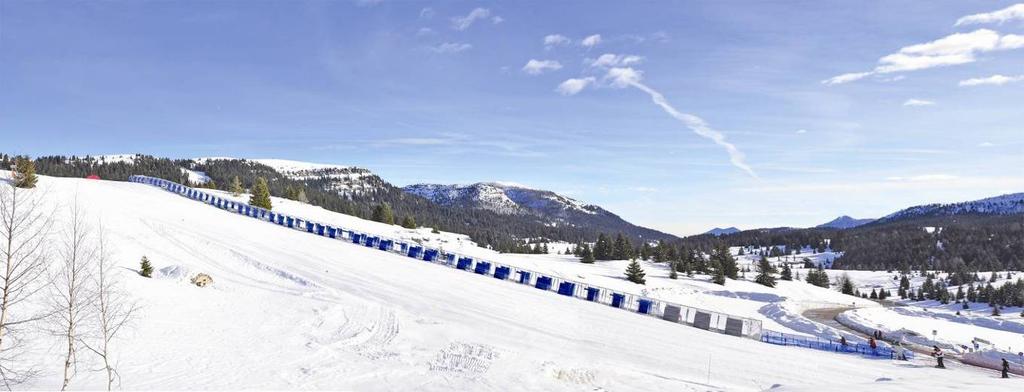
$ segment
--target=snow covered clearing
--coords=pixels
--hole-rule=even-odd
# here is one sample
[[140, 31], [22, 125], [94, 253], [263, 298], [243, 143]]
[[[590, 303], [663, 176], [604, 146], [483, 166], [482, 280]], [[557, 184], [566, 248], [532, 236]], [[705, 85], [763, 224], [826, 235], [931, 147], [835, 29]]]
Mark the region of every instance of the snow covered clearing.
[[[288, 229], [207, 206], [154, 187], [132, 183], [41, 177], [37, 189], [58, 212], [58, 221], [66, 220], [65, 207], [76, 200], [96, 220], [102, 219], [109, 241], [116, 246], [118, 276], [133, 300], [142, 306], [137, 319], [113, 346], [124, 389], [344, 389], [367, 390], [640, 390], [727, 391], [763, 390], [780, 385], [780, 390], [899, 389], [926, 387], [933, 390], [1008, 390], [1017, 385], [971, 369], [937, 370], [918, 363], [897, 362], [774, 345], [709, 332], [434, 265], [393, 254]], [[820, 302], [851, 303], [850, 297], [797, 282], [785, 282], [774, 290], [743, 281], [729, 281], [725, 287], [712, 285], [701, 277], [671, 281], [664, 267], [645, 263], [649, 285], [639, 287], [622, 279], [623, 262], [582, 265], [563, 255], [501, 255], [478, 247], [462, 235], [429, 233], [429, 229], [409, 230], [337, 214], [303, 204], [274, 198], [274, 209], [367, 232], [416, 239], [465, 253], [657, 297], [761, 317], [761, 308], [781, 301], [787, 306]], [[54, 337], [33, 325], [25, 338], [31, 354], [18, 364], [39, 368], [41, 376], [18, 388], [59, 389], [62, 360]], [[72, 389], [98, 389], [105, 386], [103, 374], [87, 371], [96, 367], [95, 358], [83, 352]], [[210, 274], [216, 283], [203, 289], [189, 284], [188, 279], [199, 272]], [[152, 279], [137, 275], [141, 256], [149, 257], [156, 269]]]

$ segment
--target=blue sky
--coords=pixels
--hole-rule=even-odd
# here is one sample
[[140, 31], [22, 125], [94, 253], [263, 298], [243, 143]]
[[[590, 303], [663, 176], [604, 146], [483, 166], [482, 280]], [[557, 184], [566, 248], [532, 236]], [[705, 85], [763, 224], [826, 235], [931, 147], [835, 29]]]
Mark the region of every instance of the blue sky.
[[1024, 5], [1003, 1], [805, 2], [421, 2], [384, 0], [344, 2], [259, 1], [126, 2], [1, 2], [0, 10], [0, 150], [31, 155], [141, 153], [177, 157], [220, 156], [283, 158], [363, 166], [394, 183], [508, 181], [554, 190], [608, 208], [631, 221], [678, 234], [690, 234], [716, 227], [814, 226], [841, 214], [873, 218], [912, 204], [965, 200], [1024, 190]]

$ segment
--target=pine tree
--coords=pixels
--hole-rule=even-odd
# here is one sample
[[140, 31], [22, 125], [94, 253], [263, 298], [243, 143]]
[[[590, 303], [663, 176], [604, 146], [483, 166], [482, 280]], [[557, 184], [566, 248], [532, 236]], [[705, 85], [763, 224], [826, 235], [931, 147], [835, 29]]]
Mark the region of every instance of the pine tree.
[[597, 260], [612, 260], [614, 256], [613, 253], [613, 247], [609, 239], [604, 233], [599, 233], [597, 241], [592, 249], [594, 258]]
[[613, 247], [613, 258], [617, 260], [625, 260], [633, 258], [632, 250], [632, 246], [627, 238], [620, 232], [616, 237]]
[[843, 294], [854, 295], [857, 290], [852, 280], [848, 275], [844, 273], [839, 279], [838, 284], [840, 290]]
[[713, 258], [710, 263], [713, 270], [712, 273], [712, 282], [721, 285], [725, 285], [726, 281], [726, 277], [724, 269], [718, 261]]
[[725, 276], [734, 280], [738, 278], [739, 269], [727, 246], [723, 244], [715, 248], [712, 254], [712, 258], [716, 261]]
[[15, 174], [14, 172], [15, 187], [22, 188], [35, 188], [38, 179], [36, 175], [34, 161], [26, 157], [19, 156], [15, 158]]
[[645, 285], [645, 273], [641, 267], [638, 261], [634, 258], [632, 259], [625, 272], [625, 275], [628, 280], [634, 283]]
[[272, 205], [267, 182], [265, 178], [260, 177], [256, 179], [256, 183], [252, 190], [249, 202], [250, 205], [262, 208], [268, 210], [272, 210]]
[[244, 190], [241, 182], [238, 176], [235, 176], [232, 180], [229, 189], [230, 193], [234, 196], [239, 196]]
[[776, 268], [770, 264], [770, 263], [763, 255], [757, 266], [758, 274], [755, 278], [755, 282], [768, 287], [774, 287], [776, 283], [775, 278], [773, 274], [777, 272]]
[[303, 203], [309, 203], [309, 200], [304, 189], [300, 188], [297, 192], [295, 200], [300, 202]]
[[821, 267], [808, 271], [806, 278], [806, 282], [813, 285], [820, 287], [827, 288], [830, 286], [829, 278], [826, 272], [825, 273]]
[[873, 287], [869, 295], [870, 300], [871, 299], [879, 299], [879, 296], [877, 292]]
[[387, 203], [379, 203], [374, 209], [372, 215], [372, 220], [383, 223], [390, 224], [394, 224], [394, 220], [393, 213], [389, 204]]
[[580, 259], [581, 263], [591, 264], [595, 262], [595, 259], [593, 253], [590, 248], [588, 244], [583, 244], [579, 247]]
[[153, 271], [153, 267], [147, 257], [143, 256], [140, 263], [140, 275], [144, 277], [150, 278]]
[[402, 227], [406, 228], [407, 229], [414, 229], [417, 227], [415, 219], [412, 215], [406, 215], [402, 221]]
[[670, 261], [670, 269], [669, 278], [672, 279], [677, 279], [678, 277], [677, 267], [677, 263], [676, 261], [672, 261], [671, 263]]
[[[293, 188], [290, 184], [286, 186], [284, 193], [284, 197], [291, 200], [296, 200], [298, 195], [297, 189]], [[348, 214], [351, 215], [355, 215], [353, 214]]]
[[789, 264], [784, 264], [780, 275], [780, 279], [783, 280], [788, 281], [792, 281], [793, 277], [792, 270]]

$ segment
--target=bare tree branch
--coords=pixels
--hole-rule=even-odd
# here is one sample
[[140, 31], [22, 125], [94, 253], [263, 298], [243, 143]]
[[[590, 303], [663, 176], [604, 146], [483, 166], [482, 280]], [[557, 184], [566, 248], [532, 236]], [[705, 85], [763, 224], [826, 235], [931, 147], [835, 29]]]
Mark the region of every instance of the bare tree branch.
[[4, 180], [0, 185], [0, 257], [0, 322], [0, 380], [5, 388], [9, 389], [35, 376], [38, 372], [32, 369], [18, 368], [25, 361], [17, 361], [23, 354], [23, 344], [18, 326], [44, 319], [47, 314], [35, 314], [17, 310], [20, 303], [31, 298], [45, 287], [42, 281], [49, 263], [49, 253], [45, 245], [50, 233], [50, 229], [53, 219], [53, 211], [46, 211], [43, 196], [47, 191], [39, 189], [21, 189]]

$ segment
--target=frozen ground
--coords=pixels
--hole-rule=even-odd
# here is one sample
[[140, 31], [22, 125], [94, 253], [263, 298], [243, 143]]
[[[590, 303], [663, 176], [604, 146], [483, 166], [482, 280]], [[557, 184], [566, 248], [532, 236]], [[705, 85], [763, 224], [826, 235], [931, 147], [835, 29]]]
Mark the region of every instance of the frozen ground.
[[[893, 362], [769, 344], [699, 330], [514, 284], [484, 278], [395, 255], [295, 231], [220, 210], [141, 184], [41, 177], [38, 192], [46, 192], [50, 206], [66, 206], [75, 199], [96, 219], [102, 218], [109, 240], [116, 246], [119, 275], [131, 297], [144, 307], [137, 320], [114, 346], [124, 389], [344, 389], [367, 390], [638, 390], [727, 391], [764, 390], [777, 386], [783, 390], [1009, 390], [1020, 385], [995, 378], [994, 374], [968, 369], [938, 370], [919, 363]], [[335, 214], [310, 206], [274, 199], [276, 209], [351, 228], [402, 238], [416, 238], [464, 253], [680, 302], [765, 319], [764, 306], [791, 307], [857, 300], [795, 281], [771, 290], [746, 281], [730, 281], [725, 287], [708, 284], [703, 277], [670, 281], [663, 267], [646, 264], [650, 284], [638, 287], [621, 279], [623, 261], [583, 265], [563, 256], [497, 255], [456, 234], [430, 235], [429, 229], [409, 230]], [[42, 373], [27, 389], [59, 388], [61, 362], [56, 341], [38, 325], [29, 329], [31, 356], [19, 364], [36, 366]], [[72, 389], [96, 389], [103, 386], [94, 358], [84, 354]], [[135, 273], [142, 255], [148, 256], [158, 270], [150, 280]], [[199, 272], [211, 274], [215, 282], [208, 288], [196, 288], [187, 279]], [[801, 330], [781, 318], [764, 326]]]

